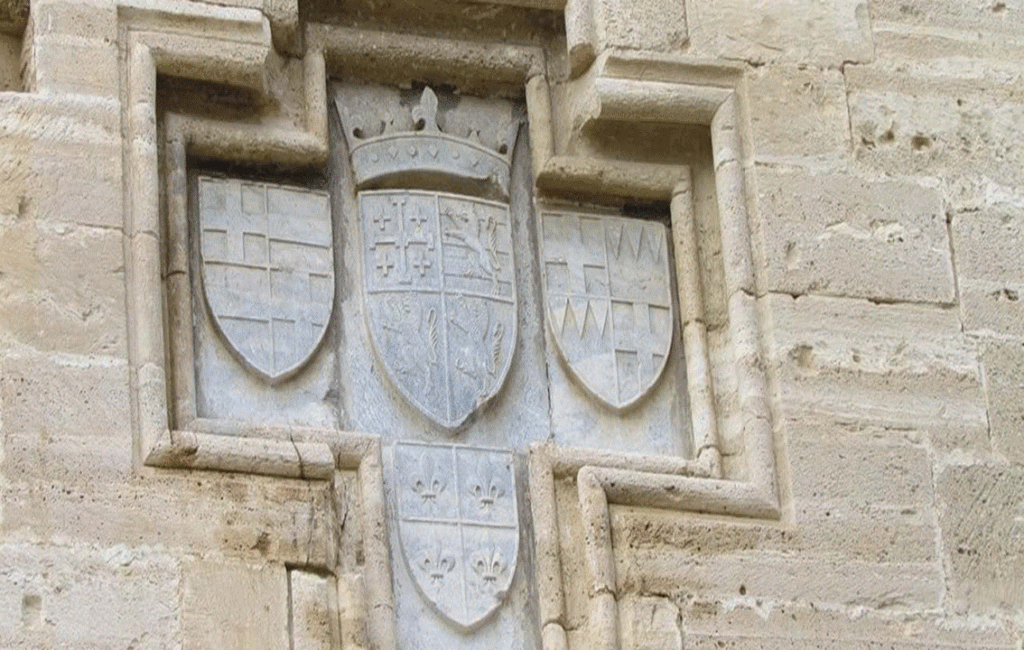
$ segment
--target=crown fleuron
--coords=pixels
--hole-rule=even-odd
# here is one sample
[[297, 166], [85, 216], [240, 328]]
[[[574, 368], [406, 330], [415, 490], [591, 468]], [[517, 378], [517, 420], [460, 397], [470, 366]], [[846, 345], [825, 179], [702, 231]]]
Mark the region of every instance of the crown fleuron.
[[439, 119], [437, 94], [429, 87], [424, 87], [417, 103], [410, 107], [399, 101], [395, 90], [389, 93], [378, 87], [364, 87], [364, 93], [338, 93], [337, 102], [348, 146], [356, 185], [360, 188], [419, 178], [442, 177], [480, 185], [485, 191], [507, 197], [509, 193], [511, 158], [519, 122], [507, 108], [510, 103], [498, 100], [506, 111], [497, 111], [498, 119], [487, 119], [487, 110], [463, 111], [466, 115], [450, 115], [444, 129]]

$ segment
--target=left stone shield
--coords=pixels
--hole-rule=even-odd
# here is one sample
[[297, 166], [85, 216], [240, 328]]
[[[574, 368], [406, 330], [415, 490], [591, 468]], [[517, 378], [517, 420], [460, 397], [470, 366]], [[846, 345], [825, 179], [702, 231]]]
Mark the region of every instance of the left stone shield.
[[418, 409], [443, 427], [457, 427], [501, 388], [511, 363], [516, 338], [516, 302], [509, 208], [503, 203], [449, 193], [407, 190], [361, 191], [358, 196], [363, 245], [363, 272], [367, 322], [378, 356], [398, 390]]
[[310, 359], [324, 337], [333, 309], [335, 280], [330, 202], [327, 193], [271, 184], [203, 177], [199, 178], [199, 235], [202, 278], [205, 296], [214, 324], [233, 355], [247, 368], [271, 385], [296, 374]]

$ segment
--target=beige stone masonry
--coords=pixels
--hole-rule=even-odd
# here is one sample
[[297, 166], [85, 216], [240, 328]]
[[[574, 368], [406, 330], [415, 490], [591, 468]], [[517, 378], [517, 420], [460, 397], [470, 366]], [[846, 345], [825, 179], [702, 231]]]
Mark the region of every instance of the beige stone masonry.
[[811, 294], [869, 298], [878, 300], [951, 304], [955, 298], [953, 270], [942, 200], [938, 190], [923, 188], [917, 183], [892, 181], [867, 182], [836, 174], [803, 174], [760, 168], [758, 174], [760, 222], [766, 263], [765, 282], [767, 289], [796, 295]]

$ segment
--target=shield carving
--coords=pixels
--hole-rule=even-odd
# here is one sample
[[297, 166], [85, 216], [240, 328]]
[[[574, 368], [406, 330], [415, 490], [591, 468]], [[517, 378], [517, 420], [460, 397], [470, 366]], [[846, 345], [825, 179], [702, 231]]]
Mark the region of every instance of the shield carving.
[[442, 427], [456, 427], [500, 390], [510, 366], [516, 338], [516, 296], [508, 204], [455, 194], [408, 190], [377, 190], [358, 192], [362, 239], [365, 316], [377, 356], [396, 388], [414, 406]]
[[510, 587], [516, 570], [519, 542], [517, 499], [512, 454], [503, 450], [455, 445], [437, 445], [418, 443], [396, 443], [394, 460], [399, 537], [407, 567], [422, 596], [438, 614], [462, 630], [468, 631], [480, 625], [501, 605]]
[[571, 375], [590, 394], [614, 410], [625, 410], [642, 400], [658, 381], [665, 367], [673, 338], [674, 322], [666, 228], [659, 223], [637, 219], [586, 213], [549, 211], [541, 214], [541, 240], [546, 310], [550, 332]]
[[330, 205], [327, 194], [304, 189], [230, 179], [203, 177], [199, 179], [199, 233], [202, 282], [206, 301], [216, 329], [238, 361], [269, 384], [277, 383], [295, 374], [308, 362], [324, 338], [334, 303], [334, 267]]

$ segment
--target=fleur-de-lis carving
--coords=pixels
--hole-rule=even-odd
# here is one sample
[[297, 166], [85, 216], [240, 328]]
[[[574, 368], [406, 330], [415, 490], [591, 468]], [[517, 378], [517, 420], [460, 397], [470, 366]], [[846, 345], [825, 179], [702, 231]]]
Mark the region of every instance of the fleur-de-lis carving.
[[432, 585], [440, 585], [448, 574], [455, 568], [455, 560], [454, 556], [448, 553], [439, 544], [431, 551], [425, 551], [419, 563], [420, 568], [426, 573], [429, 578]]
[[475, 573], [486, 586], [496, 586], [498, 579], [506, 568], [506, 564], [504, 558], [499, 550], [495, 548], [491, 548], [475, 552], [472, 557], [472, 567]]
[[421, 497], [424, 503], [430, 502], [435, 503], [440, 493], [444, 491], [447, 484], [444, 476], [435, 469], [433, 460], [429, 454], [423, 454], [420, 461], [420, 472], [410, 477], [410, 484], [413, 491]]
[[491, 462], [483, 461], [477, 466], [475, 475], [469, 484], [469, 493], [475, 498], [480, 509], [488, 511], [492, 508], [497, 500], [505, 495], [504, 483]]

